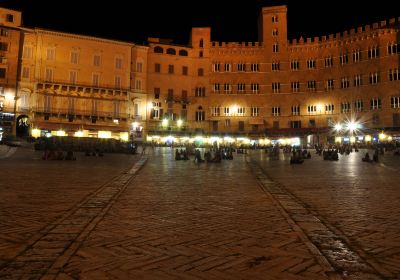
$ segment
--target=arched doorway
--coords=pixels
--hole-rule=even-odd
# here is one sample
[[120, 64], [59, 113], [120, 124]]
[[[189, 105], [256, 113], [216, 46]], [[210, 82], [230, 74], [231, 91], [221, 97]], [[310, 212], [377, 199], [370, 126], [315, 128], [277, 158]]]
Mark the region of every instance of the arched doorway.
[[27, 137], [29, 134], [29, 120], [28, 116], [24, 115], [20, 115], [17, 119], [16, 129], [16, 133], [17, 137]]

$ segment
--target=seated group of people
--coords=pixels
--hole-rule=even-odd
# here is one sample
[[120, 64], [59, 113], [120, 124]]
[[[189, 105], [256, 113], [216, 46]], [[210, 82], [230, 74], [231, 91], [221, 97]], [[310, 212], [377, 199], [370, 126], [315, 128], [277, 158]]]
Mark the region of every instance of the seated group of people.
[[178, 149], [176, 149], [175, 154], [175, 160], [189, 160], [189, 158], [186, 150]]
[[72, 150], [67, 151], [64, 157], [64, 152], [61, 150], [56, 151], [52, 150], [45, 150], [42, 157], [43, 160], [76, 160], [76, 158], [74, 155]]
[[98, 149], [96, 149], [92, 151], [88, 150], [85, 151], [85, 156], [97, 156], [102, 157], [105, 155]]
[[336, 161], [339, 160], [338, 151], [337, 149], [327, 149], [329, 150], [324, 150], [323, 153], [323, 159], [326, 160], [332, 160]]
[[372, 160], [371, 160], [368, 152], [367, 151], [365, 155], [362, 159], [363, 162], [378, 162], [379, 160], [379, 151], [377, 150], [375, 150]]

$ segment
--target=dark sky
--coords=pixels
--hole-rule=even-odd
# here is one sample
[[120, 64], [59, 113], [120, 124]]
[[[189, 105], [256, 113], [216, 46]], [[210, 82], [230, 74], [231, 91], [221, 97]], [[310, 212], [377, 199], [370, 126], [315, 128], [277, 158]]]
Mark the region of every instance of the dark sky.
[[289, 38], [310, 37], [330, 34], [393, 17], [400, 17], [400, 11], [396, 0], [381, 0], [369, 5], [365, 0], [310, 1], [306, 0], [221, 0], [185, 1], [165, 0], [161, 1], [137, 0], [99, 0], [95, 1], [59, 0], [48, 1], [40, 0], [0, 0], [0, 6], [19, 10], [23, 12], [24, 25], [30, 27], [40, 27], [49, 29], [116, 39], [142, 44], [149, 37], [172, 38], [176, 43], [187, 44], [191, 27], [212, 26], [212, 41], [257, 41], [257, 22], [261, 7], [277, 4], [288, 4], [288, 24]]

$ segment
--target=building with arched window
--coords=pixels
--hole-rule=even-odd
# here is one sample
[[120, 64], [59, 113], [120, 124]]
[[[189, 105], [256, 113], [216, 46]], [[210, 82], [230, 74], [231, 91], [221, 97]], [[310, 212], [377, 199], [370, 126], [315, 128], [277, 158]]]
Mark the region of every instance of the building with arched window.
[[[325, 142], [332, 133], [334, 127], [343, 129], [334, 133], [348, 134], [345, 127], [359, 127], [365, 135], [384, 130], [396, 135], [400, 129], [399, 18], [320, 37], [292, 39], [287, 38], [287, 6], [282, 6], [264, 7], [260, 14], [258, 42], [219, 42], [211, 40], [211, 27], [193, 28], [187, 45], [178, 45], [169, 40], [150, 37], [144, 46], [98, 38], [37, 29], [20, 29], [19, 25], [12, 29], [24, 33], [24, 39], [20, 70], [8, 71], [5, 75], [18, 79], [24, 108], [28, 108], [31, 127], [50, 130], [62, 127], [68, 128], [67, 134], [71, 134], [80, 127], [101, 131], [111, 129], [117, 133], [128, 132], [133, 123], [149, 135], [173, 134], [187, 136], [200, 134], [257, 138], [291, 136], [309, 136], [316, 141]], [[9, 50], [1, 49], [7, 60], [0, 65], [0, 88], [7, 86], [1, 78], [3, 65], [11, 65], [6, 69], [17, 69], [15, 57]], [[8, 26], [0, 24], [1, 30], [6, 30]], [[96, 118], [85, 112], [96, 112]], [[39, 36], [41, 44], [35, 45]]]

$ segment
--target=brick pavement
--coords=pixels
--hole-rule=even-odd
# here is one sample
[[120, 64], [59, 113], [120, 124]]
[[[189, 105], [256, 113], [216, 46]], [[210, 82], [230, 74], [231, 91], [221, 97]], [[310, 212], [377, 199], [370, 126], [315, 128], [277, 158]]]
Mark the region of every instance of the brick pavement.
[[329, 265], [321, 265], [303, 241], [301, 232], [295, 231], [269, 197], [264, 194], [257, 180], [251, 173], [242, 156], [238, 156], [234, 161], [224, 161], [220, 164], [196, 164], [192, 161], [173, 161], [173, 154], [161, 149], [158, 154], [151, 158], [104, 218], [97, 226], [60, 272], [59, 279], [285, 279], [328, 279]]
[[[385, 157], [380, 164], [357, 164], [361, 156], [354, 154], [337, 162], [325, 162], [315, 157], [302, 165], [290, 166], [286, 160], [271, 161], [258, 151], [251, 156], [237, 155], [234, 161], [224, 161], [220, 164], [196, 164], [192, 161], [174, 161], [171, 149], [157, 149], [142, 170], [136, 174], [138, 167], [130, 173], [120, 173], [126, 165], [118, 157], [106, 164], [94, 168], [90, 176], [82, 181], [85, 191], [74, 186], [76, 178], [70, 176], [62, 188], [49, 188], [37, 183], [38, 193], [34, 193], [30, 184], [22, 183], [34, 173], [43, 174], [43, 167], [39, 168], [32, 160], [25, 163], [34, 171], [21, 176], [19, 183], [14, 185], [10, 178], [6, 189], [0, 187], [0, 194], [7, 194], [10, 202], [3, 201], [0, 210], [7, 215], [0, 217], [0, 239], [2, 257], [0, 265], [0, 278], [9, 279], [121, 279], [359, 279], [367, 280], [382, 279], [399, 279], [399, 244], [397, 170], [399, 158]], [[60, 174], [52, 165], [47, 165], [52, 174], [46, 184], [55, 183]], [[31, 202], [47, 202], [56, 213], [46, 211]], [[0, 160], [0, 172], [12, 174], [10, 170]], [[87, 170], [73, 168], [77, 176]], [[12, 159], [16, 164], [22, 160], [16, 154]], [[9, 184], [14, 187], [16, 195], [11, 195]], [[36, 234], [35, 242], [26, 247]]]

